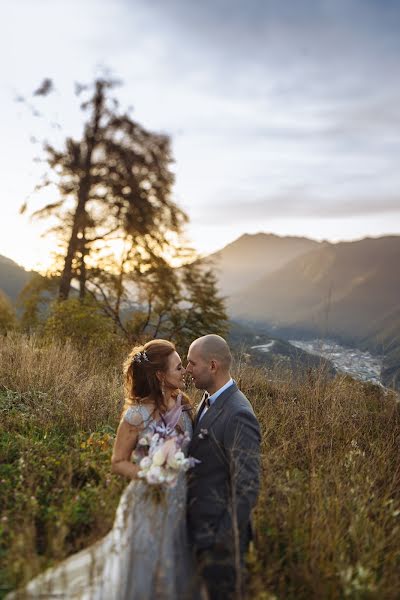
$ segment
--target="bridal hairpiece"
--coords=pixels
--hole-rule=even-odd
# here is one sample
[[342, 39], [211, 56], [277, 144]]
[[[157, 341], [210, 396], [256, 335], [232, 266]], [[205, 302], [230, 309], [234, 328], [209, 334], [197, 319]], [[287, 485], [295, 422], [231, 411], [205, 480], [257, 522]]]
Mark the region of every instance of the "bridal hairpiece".
[[144, 351], [139, 351], [134, 355], [133, 360], [136, 363], [149, 362], [149, 359], [146, 352]]

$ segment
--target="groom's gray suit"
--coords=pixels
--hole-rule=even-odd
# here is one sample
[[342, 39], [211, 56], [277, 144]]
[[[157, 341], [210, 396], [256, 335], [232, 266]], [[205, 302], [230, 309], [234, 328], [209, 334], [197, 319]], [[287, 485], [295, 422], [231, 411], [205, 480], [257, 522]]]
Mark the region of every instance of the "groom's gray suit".
[[[205, 405], [204, 396], [195, 419], [193, 436], [188, 453], [201, 461], [192, 471], [189, 478], [188, 497], [188, 526], [193, 545], [197, 554], [207, 552], [211, 556], [230, 556], [231, 567], [234, 561], [235, 529], [239, 534], [239, 550], [242, 559], [250, 538], [250, 514], [256, 500], [259, 488], [260, 466], [260, 431], [257, 419], [249, 402], [234, 382], [215, 401], [201, 418]], [[212, 580], [219, 575], [217, 565], [214, 565]]]

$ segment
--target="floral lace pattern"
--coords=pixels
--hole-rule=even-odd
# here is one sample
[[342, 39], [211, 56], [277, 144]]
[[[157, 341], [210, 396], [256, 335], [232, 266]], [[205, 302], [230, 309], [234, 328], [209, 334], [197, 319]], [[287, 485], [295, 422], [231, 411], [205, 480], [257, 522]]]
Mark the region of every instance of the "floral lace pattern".
[[[74, 600], [177, 600], [198, 600], [201, 595], [192, 556], [188, 545], [186, 523], [186, 477], [182, 472], [175, 487], [167, 490], [164, 501], [157, 504], [149, 499], [146, 486], [141, 480], [132, 480], [123, 493], [117, 510], [113, 528], [105, 537], [86, 549], [72, 556], [30, 581], [23, 590], [24, 598], [37, 598], [41, 596], [58, 596]], [[146, 432], [155, 421], [144, 406], [133, 406], [128, 408], [122, 418], [134, 426], [138, 417], [144, 426], [142, 433]], [[191, 438], [193, 433], [191, 420], [186, 410], [181, 417], [181, 425]], [[14, 600], [15, 594], [10, 594], [6, 600]]]

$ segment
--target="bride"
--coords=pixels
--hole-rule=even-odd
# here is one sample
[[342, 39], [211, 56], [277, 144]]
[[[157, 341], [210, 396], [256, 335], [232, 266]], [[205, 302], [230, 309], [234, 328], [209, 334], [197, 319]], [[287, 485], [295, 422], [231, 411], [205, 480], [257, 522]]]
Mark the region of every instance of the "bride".
[[156, 339], [132, 350], [124, 364], [125, 392], [126, 401], [116, 436], [112, 458], [112, 471], [131, 480], [121, 497], [112, 530], [103, 539], [36, 577], [22, 590], [8, 595], [6, 599], [56, 597], [74, 600], [171, 600], [199, 598], [199, 586], [187, 541], [186, 522], [186, 482], [184, 473], [180, 474], [175, 487], [166, 487], [161, 498], [151, 494], [149, 485], [137, 477], [140, 467], [131, 460], [140, 439], [157, 423], [172, 426], [189, 439], [192, 435], [191, 405], [182, 393], [184, 369], [173, 344], [167, 340]]

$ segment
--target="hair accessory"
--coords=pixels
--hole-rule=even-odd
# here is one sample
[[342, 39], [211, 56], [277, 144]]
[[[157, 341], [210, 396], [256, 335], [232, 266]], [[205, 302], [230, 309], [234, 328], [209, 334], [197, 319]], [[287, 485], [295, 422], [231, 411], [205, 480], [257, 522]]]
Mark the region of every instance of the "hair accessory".
[[149, 359], [146, 352], [144, 351], [139, 351], [134, 355], [133, 360], [136, 363], [149, 362]]

